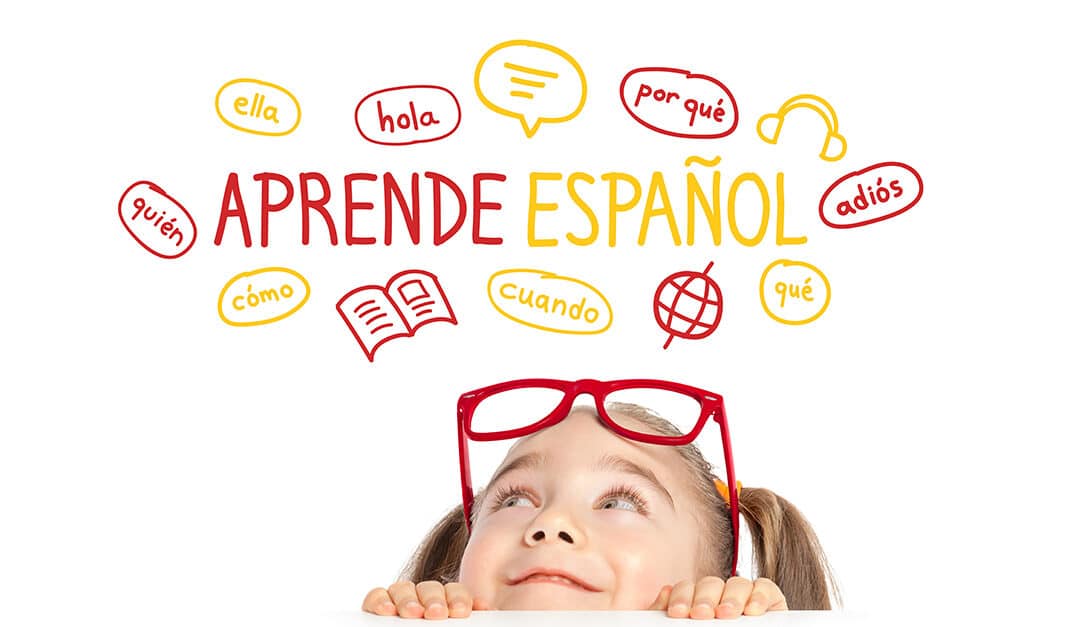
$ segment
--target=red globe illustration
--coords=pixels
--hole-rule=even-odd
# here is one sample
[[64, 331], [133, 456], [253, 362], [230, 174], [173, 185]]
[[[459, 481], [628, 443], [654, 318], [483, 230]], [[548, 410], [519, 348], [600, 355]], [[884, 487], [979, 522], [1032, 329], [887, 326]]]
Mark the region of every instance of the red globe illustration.
[[714, 264], [710, 262], [703, 272], [681, 271], [670, 275], [661, 282], [654, 295], [654, 316], [658, 325], [670, 335], [662, 348], [666, 350], [675, 336], [684, 339], [701, 339], [707, 337], [717, 329], [722, 315], [723, 303], [721, 290], [717, 283], [707, 274]]

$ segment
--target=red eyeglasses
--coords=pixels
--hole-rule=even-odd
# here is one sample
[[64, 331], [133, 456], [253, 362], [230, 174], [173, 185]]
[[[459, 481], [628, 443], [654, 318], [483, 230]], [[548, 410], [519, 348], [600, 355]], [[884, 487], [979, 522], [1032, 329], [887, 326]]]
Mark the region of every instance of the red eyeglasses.
[[[524, 437], [560, 423], [569, 415], [575, 399], [582, 394], [592, 395], [598, 415], [607, 427], [622, 437], [643, 443], [674, 446], [687, 445], [695, 440], [711, 417], [720, 425], [728, 487], [736, 485], [728, 428], [722, 396], [702, 389], [663, 380], [637, 379], [602, 381], [587, 379], [572, 381], [549, 379], [522, 379], [499, 383], [461, 394], [458, 403], [458, 440], [463, 509], [467, 527], [471, 530], [471, 518], [474, 501], [469, 460], [468, 441], [495, 441]], [[606, 407], [619, 402], [647, 408], [675, 425], [684, 435], [672, 436], [643, 432], [640, 424], [616, 412], [613, 416]], [[737, 489], [729, 489], [729, 502], [734, 541], [732, 552], [732, 576], [736, 575], [739, 529]]]

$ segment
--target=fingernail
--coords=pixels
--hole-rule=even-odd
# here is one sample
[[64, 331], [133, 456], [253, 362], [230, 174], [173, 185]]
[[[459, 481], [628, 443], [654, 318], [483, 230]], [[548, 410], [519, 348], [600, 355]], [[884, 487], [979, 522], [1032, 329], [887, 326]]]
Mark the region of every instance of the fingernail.
[[466, 604], [461, 601], [456, 601], [451, 604], [451, 609], [457, 611], [464, 611], [466, 608]]
[[393, 603], [389, 601], [384, 601], [386, 602], [381, 603], [378, 609], [385, 612], [392, 612], [396, 609]]
[[746, 607], [746, 612], [757, 612], [761, 610], [761, 605], [757, 602], [750, 602]]
[[439, 601], [433, 601], [428, 605], [428, 609], [441, 608], [445, 607], [443, 603]]
[[671, 612], [678, 614], [684, 613], [688, 612], [688, 606], [684, 604], [681, 603], [670, 606]]
[[422, 610], [422, 606], [416, 601], [408, 601], [403, 608], [408, 610], [413, 609], [421, 608]]

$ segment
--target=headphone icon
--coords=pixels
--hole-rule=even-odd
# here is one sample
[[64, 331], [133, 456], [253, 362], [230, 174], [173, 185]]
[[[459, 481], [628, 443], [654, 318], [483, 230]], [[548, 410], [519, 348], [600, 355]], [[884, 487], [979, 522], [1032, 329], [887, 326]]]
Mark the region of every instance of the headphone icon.
[[845, 138], [838, 131], [838, 121], [836, 113], [832, 106], [824, 99], [812, 94], [802, 94], [793, 97], [784, 102], [777, 113], [764, 115], [759, 120], [757, 126], [757, 132], [760, 138], [767, 143], [776, 144], [778, 140], [785, 116], [791, 111], [798, 108], [808, 108], [818, 113], [826, 123], [827, 133], [821, 153], [820, 158], [827, 161], [838, 161], [845, 155], [847, 146]]

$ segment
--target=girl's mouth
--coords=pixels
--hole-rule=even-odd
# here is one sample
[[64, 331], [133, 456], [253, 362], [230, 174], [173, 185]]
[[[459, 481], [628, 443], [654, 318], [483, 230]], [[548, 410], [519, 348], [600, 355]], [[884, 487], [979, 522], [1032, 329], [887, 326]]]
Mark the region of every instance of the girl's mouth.
[[510, 581], [510, 585], [537, 583], [547, 583], [565, 586], [574, 589], [595, 592], [600, 590], [592, 586], [568, 573], [561, 571], [539, 569], [535, 569], [525, 572], [520, 576]]

